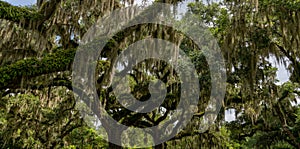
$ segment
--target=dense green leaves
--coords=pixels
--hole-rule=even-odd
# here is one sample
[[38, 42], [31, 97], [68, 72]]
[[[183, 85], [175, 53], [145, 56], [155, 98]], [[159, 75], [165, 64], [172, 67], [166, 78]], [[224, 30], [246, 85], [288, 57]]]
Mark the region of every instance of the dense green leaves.
[[76, 50], [77, 49], [70, 49], [66, 50], [60, 50], [55, 53], [49, 55], [40, 60], [36, 58], [30, 58], [25, 60], [21, 60], [13, 64], [4, 66], [0, 68], [0, 71], [2, 75], [0, 79], [0, 89], [7, 89], [10, 85], [12, 88], [16, 88], [20, 87], [20, 84], [13, 84], [19, 81], [20, 81], [24, 78], [26, 78], [35, 77], [40, 75], [69, 70], [70, 70]]

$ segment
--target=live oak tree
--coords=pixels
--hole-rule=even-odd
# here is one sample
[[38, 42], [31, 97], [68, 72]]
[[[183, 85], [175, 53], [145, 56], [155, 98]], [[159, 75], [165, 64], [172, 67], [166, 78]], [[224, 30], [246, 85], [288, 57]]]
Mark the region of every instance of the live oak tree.
[[[243, 147], [290, 147], [299, 148], [299, 108], [291, 104], [299, 95], [299, 76], [300, 72], [299, 53], [299, 33], [300, 28], [299, 17], [300, 1], [294, 0], [283, 1], [277, 0], [226, 0], [220, 3], [207, 2], [203, 3], [196, 2], [189, 5], [189, 12], [198, 16], [210, 30], [217, 39], [226, 60], [227, 82], [227, 88], [222, 110], [216, 122], [205, 133], [199, 133], [197, 129], [210, 95], [210, 74], [207, 63], [201, 49], [198, 49], [190, 39], [168, 27], [155, 24], [144, 24], [131, 27], [115, 35], [106, 46], [101, 54], [98, 62], [96, 76], [100, 76], [96, 79], [97, 92], [100, 97], [99, 102], [104, 105], [107, 112], [117, 121], [128, 126], [137, 127], [147, 127], [156, 125], [167, 120], [179, 101], [180, 80], [171, 67], [162, 61], [150, 59], [138, 64], [133, 70], [129, 72], [132, 92], [137, 99], [143, 101], [149, 99], [150, 94], [147, 87], [153, 78], [161, 79], [167, 86], [168, 93], [164, 102], [159, 108], [151, 113], [141, 114], [132, 112], [124, 108], [118, 103], [110, 85], [114, 63], [118, 54], [130, 44], [147, 37], [159, 38], [176, 43], [190, 56], [197, 70], [201, 86], [200, 91], [199, 104], [191, 123], [181, 132], [168, 142], [157, 146], [155, 148], [206, 147], [224, 148]], [[121, 148], [120, 146], [104, 142], [96, 131], [87, 126], [88, 121], [83, 121], [83, 117], [75, 107], [75, 101], [73, 93], [84, 93], [79, 89], [74, 91], [71, 81], [72, 63], [80, 40], [90, 27], [102, 16], [116, 9], [132, 3], [134, 1], [119, 1], [109, 0], [105, 1], [71, 0], [64, 1], [58, 0], [52, 0], [44, 1], [38, 0], [37, 6], [19, 7], [0, 1], [0, 34], [1, 38], [0, 49], [0, 104], [1, 108], [0, 115], [0, 144], [4, 147], [59, 148], [64, 147]], [[277, 85], [276, 70], [271, 64], [270, 56], [275, 57], [276, 61], [285, 65], [291, 73], [290, 81], [281, 85]], [[225, 122], [223, 112], [228, 108], [236, 109], [236, 120], [229, 123]], [[108, 139], [126, 140], [130, 142], [131, 136], [115, 138], [116, 134], [107, 131]], [[176, 6], [179, 1], [161, 1]], [[143, 139], [134, 142], [144, 143]], [[104, 121], [103, 127], [109, 127]]]
[[[9, 136], [2, 139], [3, 141], [3, 147], [55, 147], [69, 145], [68, 138], [72, 138], [72, 134], [78, 127], [82, 128], [79, 132], [85, 131], [85, 124], [80, 120], [78, 111], [74, 109], [75, 101], [71, 94], [74, 88], [71, 85], [71, 67], [75, 53], [80, 39], [90, 26], [100, 17], [106, 13], [122, 6], [122, 2], [109, 1], [105, 2], [95, 1], [64, 1], [55, 0], [51, 1], [39, 1], [37, 7], [17, 7], [1, 1], [1, 35], [3, 39], [1, 43], [1, 96], [3, 107], [8, 109], [3, 111], [3, 134]], [[110, 81], [111, 71], [111, 64], [115, 58], [116, 49], [122, 47], [115, 47], [109, 44], [106, 51], [103, 52], [103, 57], [108, 59], [106, 62], [99, 61], [100, 66], [98, 71], [104, 71], [104, 73], [99, 79], [99, 94], [106, 106], [105, 108], [112, 110], [121, 106], [114, 102], [114, 97], [107, 96], [111, 92], [102, 88], [102, 85]], [[131, 38], [142, 39], [144, 36], [141, 31], [147, 31], [147, 27], [157, 31], [153, 37], [165, 36], [164, 39], [180, 43], [180, 35], [169, 29], [161, 28], [154, 24], [150, 24], [130, 29], [121, 36], [110, 42], [126, 43], [126, 40]], [[164, 116], [156, 118], [159, 112], [150, 117], [139, 114], [133, 114], [130, 112], [114, 112], [110, 114], [118, 121], [125, 117], [125, 124], [129, 126], [154, 125], [167, 118], [168, 110]], [[173, 100], [177, 99], [178, 85], [170, 86], [176, 95], [170, 95], [169, 102], [163, 105], [166, 108], [174, 109]], [[134, 76], [138, 86], [134, 88], [143, 88], [145, 81], [140, 73], [144, 73], [136, 70]], [[149, 60], [149, 63], [154, 63], [158, 66], [157, 70], [152, 71], [169, 73], [166, 66], [162, 63]], [[21, 125], [30, 127], [35, 126], [38, 129], [32, 130], [25, 130]], [[138, 121], [142, 118], [148, 118], [151, 124], [143, 123], [143, 121]], [[16, 124], [15, 128], [8, 127], [15, 122], [13, 120], [21, 120], [21, 122]], [[15, 103], [9, 104], [15, 98], [26, 102]], [[110, 148], [119, 148], [115, 144], [109, 143]], [[111, 132], [107, 132], [110, 139], [119, 139], [115, 138], [110, 138]], [[177, 3], [174, 1], [164, 1], [167, 3]], [[145, 94], [144, 90], [136, 92]], [[107, 125], [103, 122], [103, 127], [110, 127]], [[37, 98], [41, 102], [34, 102]], [[90, 142], [86, 140], [80, 143]], [[124, 1], [124, 3], [133, 3]], [[24, 139], [30, 137], [30, 140]], [[19, 138], [18, 142], [14, 141]], [[164, 75], [162, 79], [166, 79]], [[5, 103], [5, 99], [9, 102]], [[131, 122], [139, 122], [134, 124]], [[136, 37], [131, 36], [135, 34]]]

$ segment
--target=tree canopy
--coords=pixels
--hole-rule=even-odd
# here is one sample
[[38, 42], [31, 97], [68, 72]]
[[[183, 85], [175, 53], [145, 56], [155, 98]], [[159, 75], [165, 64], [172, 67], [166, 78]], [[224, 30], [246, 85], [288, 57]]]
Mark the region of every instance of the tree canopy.
[[[147, 5], [142, 2], [110, 0], [103, 1], [95, 0], [37, 0], [37, 4], [30, 6], [14, 6], [7, 2], [0, 1], [0, 79], [0, 148], [123, 148], [120, 144], [130, 147], [148, 146], [152, 148], [300, 148], [300, 110], [299, 106], [300, 86], [300, 0], [233, 0], [193, 2], [170, 0], [149, 1]], [[204, 47], [199, 48], [191, 38], [169, 26], [151, 23], [138, 24], [122, 30], [110, 38], [97, 58], [91, 61], [82, 52], [81, 59], [96, 67], [94, 80], [81, 80], [82, 84], [74, 84], [74, 60], [83, 45], [82, 41], [91, 38], [87, 36], [99, 29], [103, 29], [103, 33], [110, 34], [108, 28], [115, 24], [105, 24], [103, 28], [95, 25], [115, 10], [131, 6], [137, 3], [150, 10], [136, 14], [138, 19], [146, 19], [149, 12], [177, 17], [174, 21], [178, 27], [184, 22], [206, 27], [217, 41], [224, 59], [227, 79], [225, 96], [220, 105], [221, 109], [215, 122], [209, 125], [208, 129], [203, 132], [199, 131], [209, 104], [214, 79]], [[195, 78], [184, 78], [188, 80], [199, 79], [199, 87], [190, 87], [189, 93], [182, 93], [183, 84], [179, 74], [173, 66], [164, 61], [156, 59], [147, 59], [134, 65], [131, 70], [126, 70], [134, 62], [127, 60], [137, 58], [134, 54], [127, 54], [123, 63], [118, 63], [117, 59], [131, 44], [150, 38], [160, 39], [174, 43], [189, 57], [196, 71]], [[132, 111], [124, 107], [116, 98], [129, 99], [126, 86], [122, 86], [115, 92], [113, 79], [118, 80], [118, 75], [127, 74], [129, 82], [129, 91], [137, 101], [146, 101], [153, 97], [153, 93], [162, 87], [166, 88], [166, 97], [156, 96], [157, 99], [164, 98], [162, 104], [150, 112], [142, 113]], [[177, 113], [182, 94], [187, 97], [195, 92], [199, 92], [199, 101], [195, 107], [188, 105], [188, 110], [193, 112], [192, 118], [185, 128], [178, 132], [179, 127], [176, 120], [184, 119], [186, 115]], [[119, 123], [132, 128], [137, 127], [142, 128], [162, 126], [145, 134], [114, 124], [106, 118], [110, 116]], [[290, 74], [287, 82], [280, 82], [276, 76], [278, 69], [275, 63], [283, 65]], [[157, 131], [166, 130], [166, 134], [176, 134], [171, 139], [161, 144], [155, 141]], [[171, 60], [178, 62], [180, 68], [187, 69], [189, 64], [181, 61], [179, 51], [176, 47], [174, 51], [170, 51]], [[163, 12], [155, 3], [166, 3], [175, 6], [167, 12]], [[129, 21], [133, 21], [132, 14], [138, 11], [125, 11], [120, 18], [125, 18]], [[235, 119], [225, 122], [225, 113], [233, 109]], [[100, 104], [108, 114], [107, 117], [97, 115]], [[96, 85], [96, 90], [85, 90], [84, 83]], [[183, 14], [179, 14], [180, 6], [187, 3], [187, 8]], [[95, 104], [89, 100], [94, 92], [98, 94]], [[101, 128], [96, 129], [98, 118], [101, 118]], [[187, 31], [201, 32], [191, 27], [185, 29]], [[120, 128], [113, 132], [110, 127]], [[80, 69], [89, 69], [84, 64]], [[215, 59], [216, 64], [221, 59]], [[203, 37], [210, 37], [204, 33]], [[78, 101], [79, 96], [83, 101]], [[126, 135], [121, 134], [126, 131]]]

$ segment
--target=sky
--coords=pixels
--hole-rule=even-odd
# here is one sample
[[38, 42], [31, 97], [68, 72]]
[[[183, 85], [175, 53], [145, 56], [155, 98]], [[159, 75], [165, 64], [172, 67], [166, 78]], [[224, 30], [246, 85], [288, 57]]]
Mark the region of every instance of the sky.
[[36, 2], [36, 0], [3, 0], [10, 3], [13, 5], [18, 6], [22, 5], [20, 6], [22, 6], [35, 4]]
[[277, 64], [279, 63], [275, 62], [275, 58], [274, 56], [274, 61], [272, 62], [272, 66], [278, 68], [277, 74], [277, 78], [280, 82], [278, 83], [281, 84], [289, 80], [290, 74], [286, 69], [284, 65], [282, 64]]

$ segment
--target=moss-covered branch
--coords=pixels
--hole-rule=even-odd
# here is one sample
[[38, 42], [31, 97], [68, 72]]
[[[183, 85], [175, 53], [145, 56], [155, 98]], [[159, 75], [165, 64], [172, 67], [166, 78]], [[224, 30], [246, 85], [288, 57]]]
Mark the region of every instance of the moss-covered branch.
[[53, 0], [46, 2], [43, 6], [45, 7], [39, 11], [33, 9], [22, 7], [14, 6], [6, 2], [0, 1], [0, 18], [3, 19], [7, 20], [20, 24], [26, 29], [40, 29], [41, 25], [43, 25], [44, 21], [49, 19], [55, 11], [57, 4], [59, 4], [61, 0]]
[[13, 6], [6, 2], [0, 1], [0, 18], [8, 20], [19, 23], [22, 19], [29, 20], [35, 20], [35, 21], [41, 18], [43, 16], [40, 14], [36, 11], [32, 9], [32, 10], [28, 8]]
[[0, 90], [6, 89], [10, 87], [21, 83], [22, 78], [28, 78], [38, 76], [43, 74], [47, 74], [62, 71], [70, 70], [75, 55], [76, 49], [70, 49], [66, 50], [59, 50], [56, 52], [47, 56], [46, 56], [40, 60], [36, 58], [34, 58], [23, 60], [17, 61], [17, 62], [10, 65], [4, 66], [0, 68], [0, 75], [1, 73], [0, 82]]

